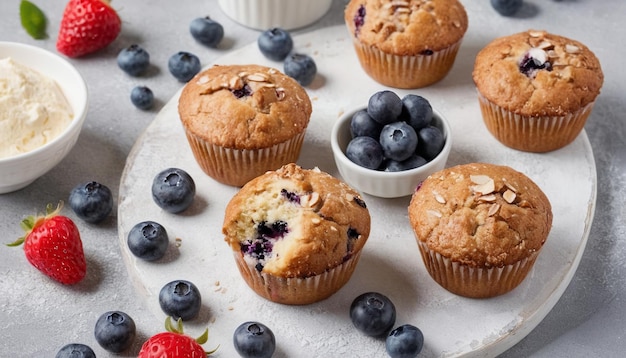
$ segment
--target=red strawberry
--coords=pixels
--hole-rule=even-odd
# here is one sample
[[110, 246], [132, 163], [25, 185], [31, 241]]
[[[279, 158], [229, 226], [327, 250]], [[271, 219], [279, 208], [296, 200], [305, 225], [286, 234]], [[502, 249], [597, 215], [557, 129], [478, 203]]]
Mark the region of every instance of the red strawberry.
[[46, 216], [29, 216], [21, 222], [21, 226], [26, 231], [26, 235], [8, 246], [18, 246], [24, 242], [24, 250], [27, 260], [42, 273], [63, 284], [75, 284], [82, 280], [86, 273], [86, 262], [78, 229], [72, 220], [67, 217], [58, 215], [62, 207], [62, 202], [55, 208], [51, 205], [46, 206]]
[[70, 0], [66, 6], [60, 26], [56, 46], [59, 52], [69, 57], [79, 57], [96, 51], [105, 47], [116, 39], [121, 30], [121, 21], [117, 13], [109, 4], [109, 0]]
[[215, 352], [217, 348], [210, 352], [205, 352], [201, 345], [205, 343], [208, 339], [208, 328], [200, 338], [195, 339], [183, 334], [182, 321], [180, 318], [177, 322], [177, 327], [172, 326], [170, 317], [168, 317], [165, 324], [167, 332], [158, 333], [150, 338], [143, 344], [137, 358], [203, 358]]

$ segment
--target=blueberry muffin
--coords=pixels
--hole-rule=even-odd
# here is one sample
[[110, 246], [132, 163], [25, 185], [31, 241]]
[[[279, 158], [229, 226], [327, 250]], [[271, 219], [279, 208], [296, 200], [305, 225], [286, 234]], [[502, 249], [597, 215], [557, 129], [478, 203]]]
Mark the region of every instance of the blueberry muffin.
[[359, 194], [345, 183], [318, 169], [306, 170], [292, 163], [274, 171], [268, 172], [248, 182], [231, 200], [226, 207], [223, 228], [226, 242], [231, 246], [239, 270], [247, 284], [259, 295], [273, 302], [298, 305], [316, 302], [331, 296], [349, 280], [358, 262], [361, 251], [369, 236], [371, 219], [365, 203]]
[[194, 157], [204, 172], [219, 182], [234, 186], [241, 186], [251, 179], [268, 171], [277, 169], [285, 164], [297, 161], [312, 111], [312, 105], [307, 93], [295, 80], [273, 68], [256, 65], [216, 65], [199, 73], [185, 85], [180, 96], [178, 107], [179, 115]]
[[551, 230], [553, 216], [550, 202], [540, 188], [527, 176], [509, 167], [483, 163], [471, 163], [448, 168], [430, 175], [413, 195], [408, 210], [410, 223], [414, 231], [425, 266], [433, 279], [450, 292], [466, 297], [483, 298], [501, 295], [511, 291], [522, 282], [532, 267]]
[[367, 74], [381, 84], [398, 88], [418, 88], [430, 85], [444, 78], [453, 65], [462, 40], [468, 27], [468, 17], [462, 4], [457, 0], [402, 0], [398, 1], [372, 0], [351, 0], [345, 8], [344, 19], [353, 40], [353, 45], [361, 65]]
[[528, 152], [546, 152], [562, 148], [574, 141], [582, 130], [600, 92], [604, 77], [599, 61], [589, 48], [577, 41], [543, 31], [531, 30], [495, 39], [480, 51], [475, 60], [473, 79], [476, 85], [483, 118], [487, 128], [500, 142], [509, 147]]

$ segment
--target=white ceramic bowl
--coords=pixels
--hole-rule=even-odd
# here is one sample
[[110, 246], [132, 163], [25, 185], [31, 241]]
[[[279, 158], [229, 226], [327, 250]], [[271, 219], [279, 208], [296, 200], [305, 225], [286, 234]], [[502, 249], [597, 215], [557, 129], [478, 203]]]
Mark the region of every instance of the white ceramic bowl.
[[366, 108], [366, 106], [361, 106], [343, 114], [333, 126], [331, 137], [331, 144], [334, 157], [338, 170], [344, 181], [356, 189], [364, 193], [383, 198], [394, 198], [412, 195], [416, 188], [427, 176], [444, 168], [451, 150], [452, 140], [449, 123], [438, 111], [433, 110], [433, 124], [443, 132], [446, 140], [443, 149], [434, 159], [420, 167], [404, 171], [394, 172], [388, 172], [369, 169], [352, 162], [345, 154], [346, 148], [351, 139], [350, 124], [353, 114], [359, 110]]
[[35, 46], [17, 43], [0, 41], [0, 58], [10, 57], [15, 61], [34, 69], [56, 81], [71, 106], [74, 116], [68, 127], [56, 138], [42, 146], [31, 151], [7, 158], [0, 158], [0, 194], [16, 191], [25, 187], [50, 170], [55, 166], [65, 157], [75, 144], [82, 128], [86, 116], [88, 105], [87, 87], [83, 78], [77, 70], [66, 60], [58, 55]]
[[271, 28], [278, 27], [288, 30], [301, 28], [311, 24], [323, 17], [332, 5], [332, 0], [218, 0], [218, 3], [224, 13], [235, 21], [247, 27], [263, 31]]

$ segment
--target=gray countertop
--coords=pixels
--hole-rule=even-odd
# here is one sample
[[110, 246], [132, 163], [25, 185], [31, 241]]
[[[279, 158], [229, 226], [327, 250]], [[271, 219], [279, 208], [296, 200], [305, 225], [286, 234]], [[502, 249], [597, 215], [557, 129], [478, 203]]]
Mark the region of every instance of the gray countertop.
[[[592, 146], [597, 167], [598, 185], [596, 212], [586, 249], [576, 273], [560, 300], [540, 324], [501, 357], [618, 357], [626, 350], [626, 283], [626, 228], [624, 206], [626, 199], [626, 104], [623, 88], [626, 78], [623, 62], [626, 57], [626, 29], [623, 25], [626, 3], [620, 0], [593, 1], [589, 0], [527, 1], [522, 13], [517, 18], [504, 18], [496, 14], [487, 1], [464, 0], [470, 20], [469, 33], [479, 34], [478, 43], [486, 44], [494, 37], [532, 28], [543, 29], [579, 40], [589, 46], [600, 59], [605, 75], [605, 84], [585, 128]], [[126, 158], [137, 139], [162, 107], [183, 86], [167, 72], [167, 58], [179, 50], [194, 52], [205, 66], [227, 53], [256, 41], [259, 32], [238, 25], [222, 13], [215, 0], [139, 1], [115, 0], [112, 5], [118, 10], [123, 22], [122, 33], [112, 45], [96, 54], [71, 61], [83, 75], [88, 85], [90, 106], [86, 122], [78, 142], [67, 158], [51, 171], [23, 190], [0, 196], [0, 227], [4, 242], [12, 242], [22, 234], [18, 223], [26, 216], [42, 210], [46, 203], [66, 200], [71, 189], [80, 182], [95, 180], [108, 186], [117, 193]], [[135, 356], [143, 340], [162, 329], [162, 321], [150, 312], [136, 292], [121, 258], [115, 212], [106, 222], [96, 225], [85, 224], [66, 207], [64, 214], [76, 219], [85, 245], [89, 270], [87, 278], [78, 285], [68, 287], [56, 284], [37, 272], [27, 263], [21, 250], [0, 246], [0, 281], [0, 328], [3, 332], [0, 344], [0, 357], [53, 357], [63, 344], [79, 341], [90, 345], [100, 357], [108, 355], [93, 338], [93, 326], [100, 314], [113, 309], [124, 310], [136, 319], [139, 337], [133, 347], [122, 356]], [[50, 39], [33, 41], [21, 28], [18, 13], [19, 1], [2, 0], [0, 4], [0, 40], [27, 43], [54, 51], [57, 31], [65, 1], [35, 1], [48, 16]], [[132, 43], [139, 43], [150, 52], [153, 68], [148, 76], [137, 78], [128, 77], [116, 65], [117, 52]], [[218, 49], [208, 49], [194, 42], [187, 30], [190, 19], [208, 14], [224, 25], [226, 37]], [[140, 84], [148, 85], [154, 92], [158, 103], [152, 111], [139, 111], [129, 101], [130, 88]], [[322, 20], [310, 27], [292, 32], [296, 35], [326, 26], [342, 24], [345, 0], [335, 0], [331, 9]], [[474, 58], [456, 59], [470, 69]], [[476, 53], [480, 48], [466, 48], [466, 53]]]

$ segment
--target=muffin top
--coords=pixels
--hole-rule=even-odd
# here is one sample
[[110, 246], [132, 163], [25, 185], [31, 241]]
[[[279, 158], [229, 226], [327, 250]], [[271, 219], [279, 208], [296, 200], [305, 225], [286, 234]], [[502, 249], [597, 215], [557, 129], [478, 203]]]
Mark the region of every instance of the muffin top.
[[454, 261], [474, 267], [500, 267], [518, 262], [541, 248], [548, 236], [552, 225], [552, 216], [551, 205], [547, 197], [535, 183], [525, 175], [509, 167], [482, 163], [471, 163], [448, 168], [433, 174], [427, 178], [413, 195], [408, 210], [410, 222], [417, 238], [432, 250]]
[[584, 45], [577, 41], [543, 31], [531, 30], [496, 39], [481, 50], [476, 57], [473, 73], [473, 78], [479, 92], [490, 101], [512, 112], [527, 116], [560, 116], [574, 112], [594, 101], [600, 92], [604, 77], [599, 61], [593, 53]]
[[210, 143], [232, 149], [252, 149], [263, 148], [281, 143], [304, 131], [308, 124], [312, 110], [312, 106], [307, 93], [295, 80], [273, 68], [256, 65], [216, 65], [199, 73], [185, 85], [179, 99], [178, 110], [182, 123], [188, 131]]
[[281, 277], [295, 277], [304, 278], [322, 273], [339, 265], [361, 250], [369, 236], [371, 219], [365, 203], [359, 194], [345, 183], [318, 169], [305, 170], [293, 163], [288, 164], [277, 170], [268, 172], [247, 183], [231, 200], [226, 207], [223, 228], [225, 239], [234, 251], [240, 251], [247, 262], [255, 265], [258, 271]]
[[402, 56], [407, 55], [428, 55], [435, 51], [444, 49], [460, 41], [466, 32], [468, 25], [468, 20], [466, 12], [462, 4], [456, 0], [351, 0], [345, 8], [344, 18], [349, 31], [363, 44], [373, 46], [384, 52]]

